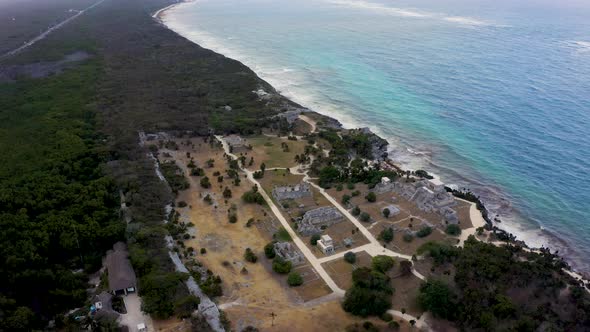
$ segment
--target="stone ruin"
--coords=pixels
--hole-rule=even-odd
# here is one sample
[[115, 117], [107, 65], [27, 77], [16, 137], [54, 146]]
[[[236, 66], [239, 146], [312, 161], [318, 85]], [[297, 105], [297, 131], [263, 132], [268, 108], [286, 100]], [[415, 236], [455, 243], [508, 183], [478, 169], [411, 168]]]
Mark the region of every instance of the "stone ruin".
[[229, 146], [233, 148], [237, 148], [246, 147], [247, 145], [245, 139], [238, 135], [231, 135], [224, 137], [225, 140]]
[[311, 197], [312, 195], [309, 184], [303, 182], [294, 186], [276, 186], [272, 191], [272, 195], [274, 199], [278, 202], [289, 199], [298, 199], [306, 197]]
[[305, 263], [305, 260], [301, 252], [294, 247], [290, 242], [278, 242], [274, 244], [275, 254], [286, 261], [291, 262], [293, 266], [299, 265]]
[[394, 183], [394, 191], [410, 201], [414, 202], [420, 210], [427, 212], [437, 211], [445, 207], [454, 206], [456, 203], [453, 195], [445, 190], [444, 185], [435, 185], [426, 180], [422, 180], [411, 183], [408, 183], [400, 181]]
[[457, 212], [453, 209], [447, 206], [440, 209], [440, 213], [442, 214], [444, 221], [448, 224], [458, 224], [459, 222], [457, 214]]
[[386, 208], [387, 209], [390, 211], [390, 215], [388, 216], [394, 216], [400, 213], [400, 209], [395, 205], [389, 205], [381, 209], [381, 213], [383, 214], [383, 212]]
[[303, 236], [308, 236], [321, 233], [322, 229], [320, 228], [323, 226], [330, 226], [337, 223], [341, 222], [343, 220], [343, 216], [335, 207], [327, 206], [318, 208], [308, 211], [303, 215], [302, 219], [298, 221], [298, 230]]
[[388, 177], [382, 177], [380, 182], [371, 190], [377, 194], [382, 194], [382, 193], [394, 191], [395, 185]]

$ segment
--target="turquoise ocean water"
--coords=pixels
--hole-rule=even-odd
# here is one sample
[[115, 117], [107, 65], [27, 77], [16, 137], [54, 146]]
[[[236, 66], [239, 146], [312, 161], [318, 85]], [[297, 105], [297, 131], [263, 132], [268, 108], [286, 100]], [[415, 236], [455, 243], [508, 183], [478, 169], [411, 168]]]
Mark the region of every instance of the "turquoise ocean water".
[[469, 188], [482, 196], [489, 207], [503, 222], [498, 225], [534, 246], [548, 246], [566, 255], [577, 269], [590, 273], [590, 74], [590, 1], [432, 0], [395, 1], [327, 0], [310, 1], [262, 0], [203, 0], [177, 6], [165, 14], [164, 21], [172, 29], [202, 46], [243, 62], [285, 95], [305, 106], [338, 119], [349, 127], [368, 126], [391, 143], [391, 158], [411, 169], [423, 168], [439, 176], [446, 183]]

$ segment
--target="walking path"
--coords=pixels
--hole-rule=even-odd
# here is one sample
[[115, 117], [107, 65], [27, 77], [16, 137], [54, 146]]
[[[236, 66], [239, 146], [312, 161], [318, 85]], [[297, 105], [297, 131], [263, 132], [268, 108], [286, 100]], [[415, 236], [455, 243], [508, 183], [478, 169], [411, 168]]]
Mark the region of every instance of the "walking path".
[[[294, 243], [333, 292], [335, 298], [342, 298], [346, 292], [338, 286], [322, 266], [322, 263], [328, 262], [343, 257], [346, 252], [342, 252], [329, 256], [321, 258], [317, 258], [299, 237], [291, 227], [276, 205], [265, 191], [261, 185], [253, 176], [253, 172], [240, 165], [240, 169], [246, 173], [248, 180], [257, 186], [259, 192], [282, 225], [292, 238]], [[304, 175], [304, 181], [315, 187], [323, 195], [360, 230], [371, 243], [348, 250], [354, 252], [366, 251], [370, 256], [383, 255], [411, 260], [411, 256], [398, 253], [383, 247], [371, 233], [353, 216], [343, 207], [320, 187], [310, 181], [310, 177], [305, 172], [299, 171], [293, 171], [293, 174]], [[389, 312], [408, 321], [412, 320], [416, 321], [416, 326], [422, 329], [430, 331], [430, 329], [424, 321], [424, 316], [419, 319], [407, 314], [403, 314], [398, 311], [390, 310]], [[226, 154], [235, 160], [239, 159], [236, 155], [230, 152], [229, 146], [222, 136], [215, 136], [218, 141], [220, 141]], [[421, 280], [425, 280], [425, 277], [412, 268], [412, 273]]]

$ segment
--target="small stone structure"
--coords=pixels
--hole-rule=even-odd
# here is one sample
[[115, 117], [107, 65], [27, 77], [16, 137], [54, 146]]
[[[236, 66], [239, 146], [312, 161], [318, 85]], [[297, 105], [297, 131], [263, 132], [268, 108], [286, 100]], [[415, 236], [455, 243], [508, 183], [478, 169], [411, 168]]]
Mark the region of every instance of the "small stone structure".
[[372, 191], [373, 191], [377, 194], [380, 194], [393, 191], [395, 187], [393, 182], [392, 182], [390, 178], [386, 177], [382, 177], [380, 182], [374, 187]]
[[304, 182], [293, 186], [276, 186], [272, 191], [272, 195], [275, 200], [279, 202], [282, 200], [293, 199], [298, 199], [306, 197], [311, 197], [312, 195], [309, 184]]
[[458, 224], [459, 222], [457, 214], [457, 212], [453, 209], [447, 206], [440, 209], [440, 213], [442, 214], [444, 221], [448, 224]]
[[330, 255], [334, 253], [335, 252], [332, 238], [328, 235], [322, 235], [320, 239], [317, 243], [321, 251], [326, 255]]
[[321, 226], [329, 226], [340, 222], [343, 220], [343, 216], [335, 207], [327, 206], [314, 209], [306, 212], [301, 220], [298, 221], [298, 230], [303, 236], [308, 236], [321, 233]]
[[231, 135], [224, 137], [224, 138], [228, 145], [232, 148], [239, 148], [246, 147], [247, 145], [245, 139], [238, 135]]
[[294, 266], [302, 264], [306, 261], [303, 256], [290, 242], [278, 242], [274, 244], [275, 254], [286, 261], [291, 262]]
[[382, 215], [385, 209], [388, 209], [390, 212], [389, 216], [394, 216], [400, 213], [400, 209], [397, 206], [393, 205], [389, 205], [385, 207], [381, 210]]

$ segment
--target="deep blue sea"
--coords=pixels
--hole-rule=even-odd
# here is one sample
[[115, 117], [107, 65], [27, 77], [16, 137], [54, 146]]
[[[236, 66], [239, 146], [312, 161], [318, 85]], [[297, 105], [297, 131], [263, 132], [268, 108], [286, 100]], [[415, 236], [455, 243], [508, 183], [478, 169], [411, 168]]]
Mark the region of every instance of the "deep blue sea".
[[349, 127], [367, 126], [390, 141], [392, 159], [411, 169], [423, 168], [439, 176], [446, 183], [469, 188], [482, 196], [490, 209], [503, 220], [499, 226], [512, 232], [534, 246], [549, 246], [566, 255], [577, 269], [590, 273], [590, 1], [508, 0], [404, 0], [400, 1], [358, 0], [204, 0], [180, 5], [165, 13], [164, 21], [172, 29], [202, 46], [243, 62], [285, 95], [305, 106], [338, 119]]

